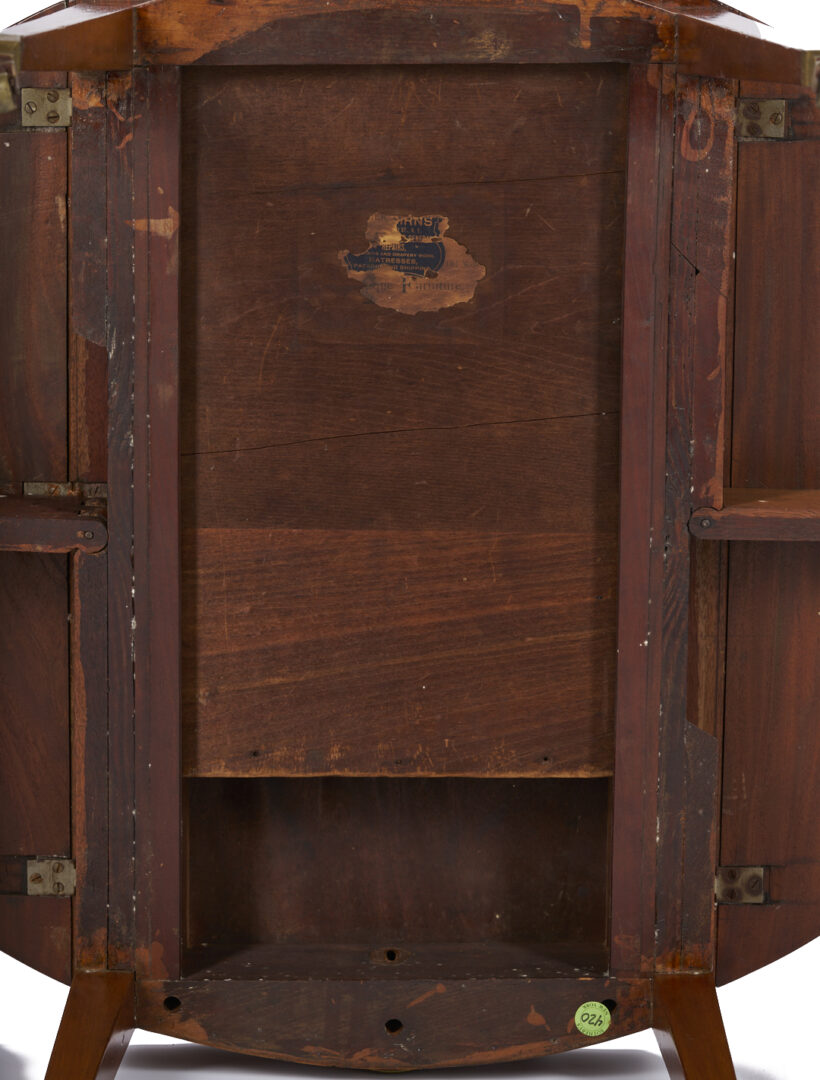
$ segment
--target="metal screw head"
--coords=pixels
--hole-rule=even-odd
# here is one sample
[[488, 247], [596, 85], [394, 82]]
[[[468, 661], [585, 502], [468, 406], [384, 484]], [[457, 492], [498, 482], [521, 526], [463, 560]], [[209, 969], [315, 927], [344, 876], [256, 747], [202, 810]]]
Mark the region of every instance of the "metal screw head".
[[744, 113], [746, 117], [759, 116], [761, 113], [761, 108], [759, 102], [749, 102], [744, 109]]
[[42, 875], [38, 873], [30, 875], [29, 881], [33, 884], [40, 884], [42, 881]]
[[55, 882], [53, 888], [55, 893], [61, 894], [65, 891], [65, 885], [61, 882]]
[[700, 526], [705, 529], [711, 527], [712, 522], [710, 518], [705, 518], [700, 520]]
[[762, 127], [757, 123], [753, 122], [748, 125], [748, 134], [753, 137], [761, 137], [763, 133]]
[[83, 535], [85, 539], [93, 539], [94, 535], [95, 534], [91, 531], [85, 530], [87, 531], [84, 531]]
[[55, 873], [61, 873], [64, 868], [63, 864], [59, 862], [52, 863], [52, 871]]
[[770, 123], [774, 126], [778, 126], [782, 125], [784, 118], [782, 112], [776, 111], [770, 115]]
[[46, 118], [50, 124], [57, 124], [60, 119], [60, 115], [58, 111], [53, 110], [48, 113]]
[[746, 888], [748, 893], [755, 895], [762, 891], [763, 883], [760, 877], [756, 875], [749, 877], [746, 883]]
[[58, 102], [59, 98], [59, 94], [57, 90], [50, 90], [47, 94], [47, 100], [52, 103]]
[[34, 101], [30, 100], [25, 103], [25, 109], [27, 113], [32, 114], [37, 111], [37, 105]]

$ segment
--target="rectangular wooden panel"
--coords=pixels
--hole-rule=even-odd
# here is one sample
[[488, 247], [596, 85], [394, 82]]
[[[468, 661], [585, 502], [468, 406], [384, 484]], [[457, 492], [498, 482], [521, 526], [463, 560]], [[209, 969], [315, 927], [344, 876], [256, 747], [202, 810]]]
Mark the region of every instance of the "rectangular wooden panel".
[[[813, 802], [820, 783], [820, 757], [817, 740], [817, 712], [820, 699], [820, 550], [816, 542], [756, 543], [730, 542], [724, 779], [721, 861], [724, 865], [768, 865], [774, 867], [770, 902], [760, 906], [720, 908], [717, 977], [723, 983], [772, 961], [820, 933], [820, 908], [813, 888], [783, 890], [777, 882], [820, 865], [820, 834]], [[820, 303], [820, 278], [815, 251], [820, 219], [816, 191], [820, 143], [798, 142], [777, 145], [745, 144], [741, 147], [739, 183], [737, 325], [732, 488], [813, 489], [820, 487], [820, 427], [818, 423], [820, 326], [815, 314]]]
[[68, 597], [66, 560], [65, 556], [0, 552], [0, 713], [3, 721], [0, 728], [0, 854], [38, 855], [69, 854], [71, 842], [69, 808], [68, 637]]
[[552, 942], [602, 946], [606, 937], [606, 914], [609, 781], [513, 781], [344, 778], [315, 779], [189, 780], [190, 849], [189, 944], [211, 948], [254, 943], [358, 943], [381, 948], [435, 942]]
[[4, 194], [0, 207], [0, 247], [4, 264], [2, 300], [0, 304], [0, 340], [3, 344], [3, 362], [0, 366], [0, 480], [35, 481], [67, 480], [66, 341], [66, 132], [41, 132], [5, 132], [0, 143], [0, 189]]
[[[27, 856], [69, 855], [71, 851], [69, 742], [68, 615], [67, 561], [65, 556], [2, 552], [0, 560], [0, 854]], [[55, 978], [68, 982], [71, 968], [71, 904], [68, 900], [23, 896], [0, 896], [0, 950]]]
[[[601, 775], [611, 772], [614, 663], [625, 87], [621, 71], [605, 67], [533, 69], [197, 71], [185, 74], [182, 237], [183, 757], [187, 775], [410, 773], [414, 774]], [[404, 293], [447, 298], [434, 279], [405, 277], [397, 299], [348, 276], [339, 253], [367, 251], [377, 214], [447, 218], [448, 234], [479, 269], [472, 299], [409, 313]]]
[[820, 367], [816, 360], [820, 347], [820, 322], [816, 316], [820, 293], [817, 251], [820, 215], [816, 181], [820, 167], [820, 142], [799, 142], [771, 145], [756, 142], [741, 144], [739, 162], [737, 292], [737, 340], [734, 391], [734, 421], [731, 487], [736, 488], [820, 488]]

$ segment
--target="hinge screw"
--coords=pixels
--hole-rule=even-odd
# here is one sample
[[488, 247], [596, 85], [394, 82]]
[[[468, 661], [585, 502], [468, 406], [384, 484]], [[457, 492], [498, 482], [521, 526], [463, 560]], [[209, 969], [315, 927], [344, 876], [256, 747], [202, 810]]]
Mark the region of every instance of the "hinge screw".
[[52, 110], [48, 113], [46, 118], [50, 124], [55, 124], [59, 122], [60, 116], [57, 111]]
[[783, 114], [780, 112], [774, 112], [770, 118], [770, 123], [775, 126], [780, 126], [783, 122]]
[[64, 870], [63, 864], [59, 862], [52, 863], [52, 871], [55, 873], [60, 873]]
[[759, 137], [763, 134], [761, 126], [755, 122], [753, 122], [748, 125], [748, 132], [750, 136], [755, 137]]
[[710, 528], [712, 523], [710, 518], [701, 519], [700, 524], [701, 528]]
[[46, 96], [49, 102], [54, 103], [58, 102], [59, 98], [59, 94], [57, 90], [49, 90]]
[[749, 102], [744, 111], [746, 116], [759, 116], [761, 112], [761, 108], [759, 102]]
[[37, 105], [34, 101], [28, 100], [25, 105], [25, 109], [27, 113], [32, 114], [37, 111]]
[[63, 883], [57, 881], [54, 885], [54, 892], [59, 894], [65, 891], [65, 887]]
[[41, 875], [38, 873], [34, 873], [36, 874], [31, 875], [29, 880], [33, 884], [40, 884], [43, 880]]

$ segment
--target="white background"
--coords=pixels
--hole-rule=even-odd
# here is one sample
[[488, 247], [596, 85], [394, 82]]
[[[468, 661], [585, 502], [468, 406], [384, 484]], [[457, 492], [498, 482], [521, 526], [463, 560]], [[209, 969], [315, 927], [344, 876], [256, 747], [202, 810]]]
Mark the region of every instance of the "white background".
[[[718, 992], [739, 1080], [819, 1080], [820, 1054], [817, 1049], [818, 981], [820, 974], [820, 939], [784, 959]], [[0, 954], [0, 1080], [42, 1080], [68, 989]], [[134, 1036], [117, 1080], [238, 1080], [243, 1077], [333, 1080], [336, 1072], [228, 1054], [140, 1032]], [[645, 1032], [596, 1047], [513, 1065], [422, 1074], [422, 1079], [488, 1080], [597, 1078], [601, 1080], [669, 1080], [651, 1033]], [[763, 35], [797, 47], [820, 49], [820, 0], [734, 0], [733, 6], [775, 26]], [[7, 26], [44, 6], [33, 0], [0, 0], [0, 25]], [[366, 1080], [375, 1074], [357, 1073], [353, 1076]]]

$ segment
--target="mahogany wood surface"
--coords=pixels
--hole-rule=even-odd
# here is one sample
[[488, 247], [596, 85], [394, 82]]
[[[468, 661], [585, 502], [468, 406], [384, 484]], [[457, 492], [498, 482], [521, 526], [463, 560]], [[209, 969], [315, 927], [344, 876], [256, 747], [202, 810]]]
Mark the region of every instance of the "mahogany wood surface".
[[3, 343], [3, 362], [0, 366], [0, 479], [11, 481], [58, 481], [67, 479], [67, 419], [65, 377], [66, 309], [66, 132], [49, 130], [40, 133], [4, 131], [0, 147], [0, 187], [4, 193], [0, 209], [0, 249], [7, 267], [0, 311], [0, 339]]
[[174, 978], [179, 972], [182, 867], [180, 861], [180, 614], [178, 324], [180, 105], [180, 72], [172, 68], [156, 72], [134, 72], [134, 107], [141, 116], [134, 154], [134, 196], [133, 219], [135, 259], [134, 505], [135, 729], [136, 873], [136, 957], [138, 974]]
[[[2, 120], [0, 241], [14, 268], [0, 310], [0, 530], [0, 568], [0, 712], [12, 720], [0, 729], [0, 947], [73, 986], [47, 1080], [113, 1078], [134, 1024], [199, 1042], [294, 1061], [391, 1070], [514, 1060], [583, 1046], [574, 1010], [595, 996], [613, 1008], [612, 1038], [654, 1023], [671, 1076], [696, 1080], [734, 1077], [714, 991], [716, 865], [766, 865], [766, 903], [721, 906], [716, 934], [719, 982], [771, 961], [820, 930], [820, 840], [810, 800], [817, 789], [818, 509], [816, 189], [818, 113], [808, 55], [759, 39], [747, 19], [725, 26], [712, 0], [582, 0], [578, 3], [347, 0], [214, 5], [203, 0], [83, 0], [19, 26], [0, 47], [22, 84], [71, 85], [76, 117], [69, 132], [22, 131], [16, 117]], [[412, 315], [369, 301], [338, 256], [363, 250], [371, 214], [446, 215], [450, 235], [484, 271], [467, 301]], [[735, 146], [737, 93], [791, 98], [786, 140]], [[73, 856], [79, 884], [74, 902], [23, 896], [27, 855]], [[32, 498], [30, 484], [66, 482], [73, 499]], [[106, 485], [109, 506], [79, 510], [87, 485]]]
[[70, 592], [71, 639], [70, 643], [72, 852], [77, 872], [77, 889], [72, 905], [74, 967], [85, 969], [107, 968], [108, 916], [108, 714], [107, 553], [88, 555], [78, 552], [71, 560], [69, 572]]
[[735, 1080], [736, 1074], [734, 1069], [716, 994], [713, 976], [705, 974], [657, 975], [654, 984], [655, 999], [653, 1024], [664, 1061], [672, 1080]]
[[[788, 881], [794, 873], [810, 876], [820, 861], [820, 830], [806, 801], [820, 784], [820, 756], [815, 735], [820, 659], [820, 563], [816, 542], [730, 542], [723, 813], [720, 864], [782, 867]], [[820, 435], [817, 422], [820, 379], [816, 358], [820, 340], [818, 320], [810, 315], [820, 302], [820, 281], [812, 242], [820, 217], [813, 186], [820, 147], [810, 140], [770, 147], [752, 143], [741, 146], [739, 179], [737, 329], [731, 486], [736, 489], [796, 490], [801, 504], [820, 486]], [[719, 984], [758, 968], [820, 933], [820, 897], [814, 889], [789, 885], [762, 906], [722, 906], [719, 913], [717, 972]]]
[[[71, 852], [68, 687], [68, 606], [65, 556], [6, 552], [0, 553], [0, 713], [4, 717], [0, 730], [0, 851], [3, 855], [40, 856], [68, 856]], [[5, 952], [64, 982], [70, 978], [71, 950], [71, 905], [67, 899], [0, 895], [0, 946]]]
[[666, 452], [666, 489], [663, 534], [664, 562], [660, 739], [659, 829], [656, 964], [660, 970], [711, 969], [713, 930], [712, 890], [718, 827], [717, 798], [720, 750], [716, 734], [698, 726], [694, 701], [689, 701], [690, 669], [689, 647], [691, 574], [691, 540], [687, 527], [693, 499], [707, 498], [719, 504], [723, 486], [724, 390], [733, 316], [735, 121], [736, 84], [685, 77], [677, 79], [671, 253]]
[[[133, 658], [134, 592], [132, 555], [134, 530], [133, 479], [133, 403], [135, 318], [133, 177], [135, 156], [133, 78], [130, 74], [109, 74], [102, 98], [91, 95], [88, 108], [101, 110], [105, 121], [103, 132], [107, 176], [105, 268], [107, 291], [95, 300], [102, 301], [108, 360], [108, 414], [107, 423], [108, 499], [107, 504], [109, 535], [108, 556], [109, 784], [109, 904], [108, 931], [109, 967], [134, 971], [134, 911], [135, 755]], [[99, 149], [93, 142], [90, 147], [96, 159]], [[92, 291], [86, 300], [92, 304], [95, 295]], [[101, 318], [95, 307], [94, 319]]]
[[[609, 783], [605, 780], [356, 779], [333, 778], [198, 780], [188, 782], [189, 945], [227, 946], [256, 942], [394, 944], [489, 941], [571, 943], [602, 948], [607, 935], [606, 918]], [[270, 888], [258, 889], [259, 880], [272, 883]]]
[[107, 531], [101, 515], [74, 498], [48, 497], [48, 498], [0, 496], [0, 551], [29, 551], [59, 554], [79, 550], [91, 553], [101, 551], [107, 543]]
[[616, 975], [652, 969], [655, 926], [655, 889], [635, 890], [635, 880], [654, 881], [656, 846], [646, 841], [657, 829], [658, 728], [654, 719], [659, 709], [662, 548], [646, 539], [661, 533], [663, 509], [666, 371], [666, 333], [673, 146], [673, 84], [658, 66], [631, 69], [623, 307], [619, 562], [618, 648], [611, 913], [611, 964]]
[[707, 508], [700, 508], [694, 512], [689, 524], [690, 532], [699, 538], [719, 540], [790, 541], [820, 540], [820, 490], [762, 490], [732, 488], [724, 491], [724, 507], [720, 512]]
[[105, 76], [73, 74], [70, 80], [72, 99], [72, 122], [69, 131], [69, 193], [71, 208], [68, 224], [69, 288], [68, 304], [69, 444], [69, 469], [72, 479], [93, 483], [107, 480], [108, 376], [108, 351], [106, 345], [106, 189], [98, 180], [106, 171], [105, 132]]
[[[617, 68], [417, 72], [387, 68], [186, 75], [182, 277], [183, 305], [183, 761], [186, 775], [321, 774], [603, 775], [611, 771], [614, 698], [619, 309], [625, 86]], [[367, 302], [339, 265], [338, 251], [361, 249], [366, 221], [373, 212], [446, 214], [452, 234], [488, 272], [470, 302], [412, 316]], [[476, 157], [488, 130], [504, 149], [491, 159]], [[385, 127], [363, 133], [359, 118], [379, 107]], [[228, 249], [242, 254], [229, 275], [223, 268]], [[579, 132], [572, 144], [559, 136], [567, 122]], [[569, 199], [577, 214], [559, 212]]]
[[613, 1004], [613, 1022], [604, 1039], [643, 1029], [649, 1022], [650, 980], [578, 979], [533, 980], [526, 978], [462, 981], [435, 977], [425, 979], [364, 981], [324, 979], [270, 981], [139, 981], [137, 1021], [142, 1028], [210, 1045], [299, 1062], [390, 1071], [419, 1068], [487, 1064], [538, 1056], [583, 1046], [590, 1041], [574, 1028], [574, 1012], [590, 998]]
[[65, 1010], [46, 1074], [45, 1080], [113, 1080], [133, 1032], [135, 1016], [135, 985], [133, 973], [102, 971], [92, 972], [80, 971], [74, 975]]

